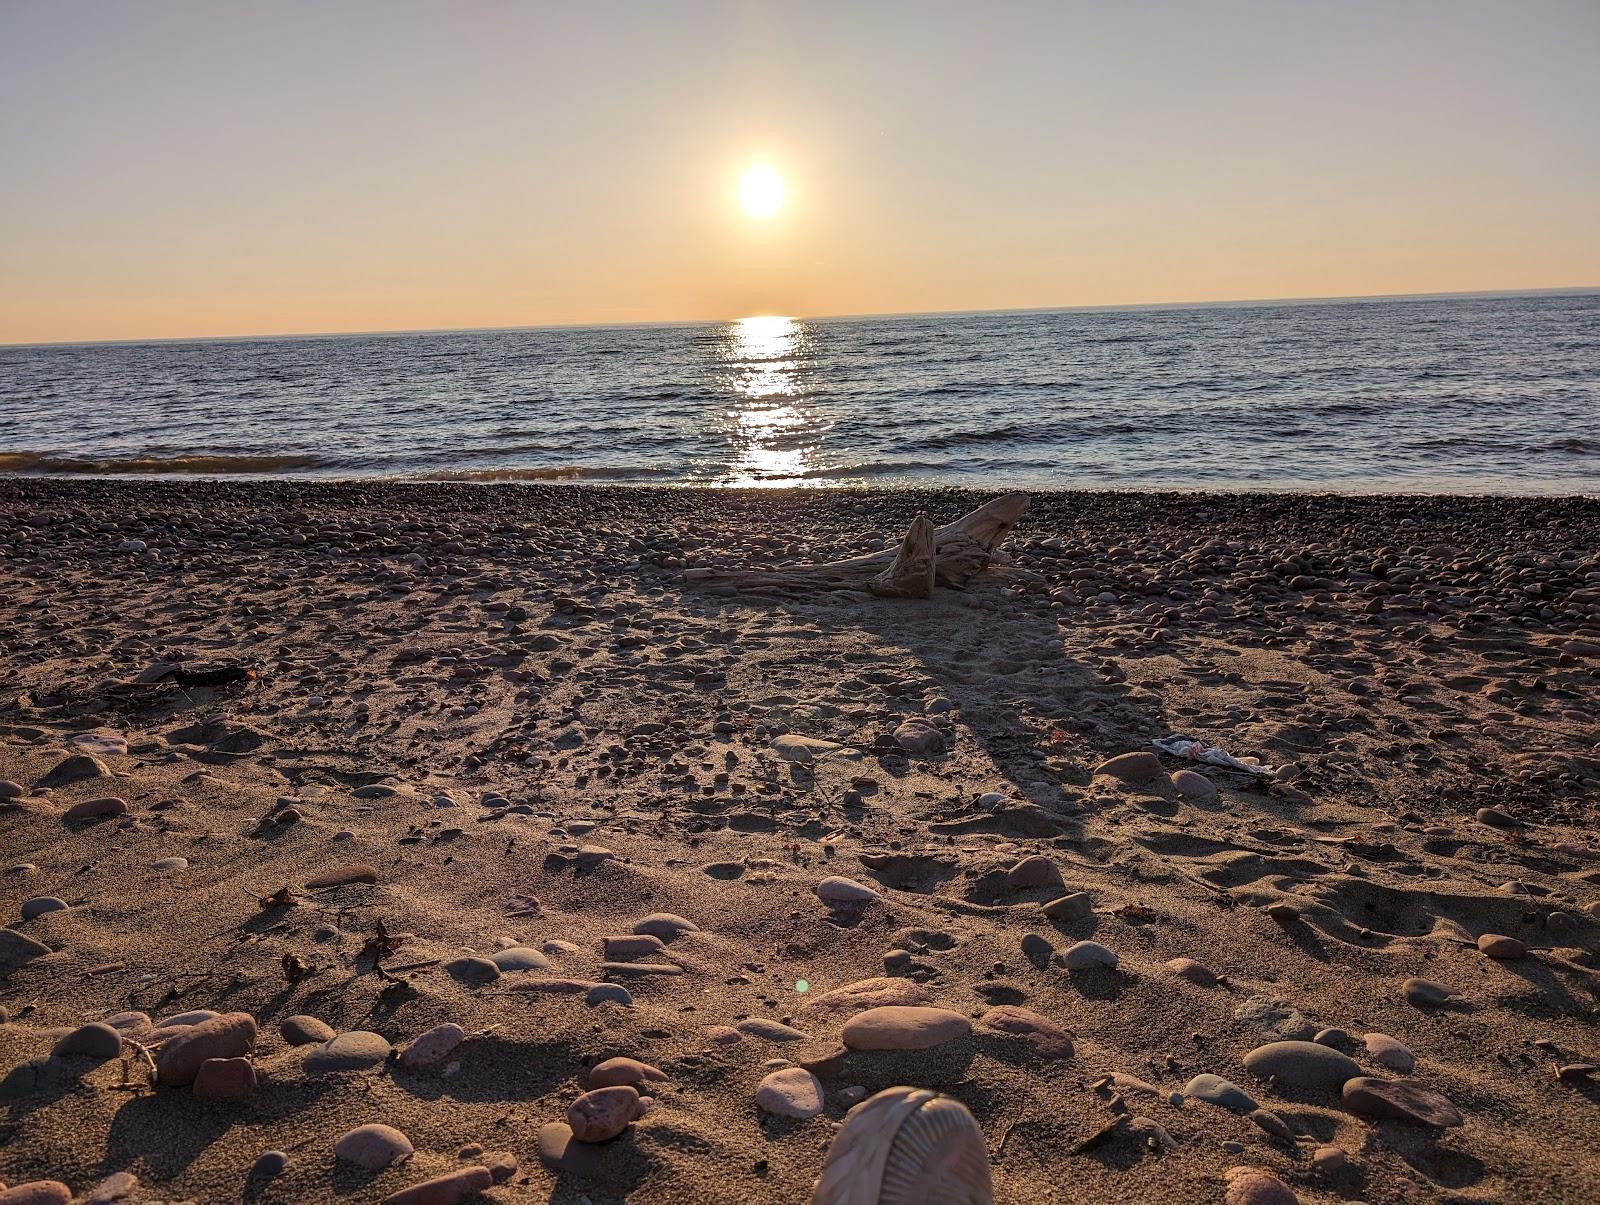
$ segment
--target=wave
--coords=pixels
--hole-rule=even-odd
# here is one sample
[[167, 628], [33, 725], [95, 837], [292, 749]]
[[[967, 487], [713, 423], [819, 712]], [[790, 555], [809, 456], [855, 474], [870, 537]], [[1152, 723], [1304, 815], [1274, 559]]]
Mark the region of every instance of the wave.
[[423, 480], [446, 481], [520, 481], [571, 480], [610, 480], [634, 478], [647, 478], [678, 475], [675, 470], [660, 467], [588, 466], [511, 467], [451, 470], [444, 470], [420, 475]]
[[907, 473], [948, 471], [950, 466], [942, 462], [915, 461], [909, 462], [879, 462], [875, 461], [799, 471], [791, 475], [795, 480], [828, 479], [886, 476]]
[[161, 457], [136, 454], [124, 457], [96, 457], [37, 451], [0, 452], [0, 473], [18, 474], [129, 475], [173, 474], [204, 475], [258, 474], [265, 475], [310, 471], [326, 467], [327, 462], [323, 457], [312, 454], [195, 454]]
[[1531, 445], [1525, 446], [1524, 451], [1535, 452], [1558, 452], [1585, 455], [1597, 450], [1591, 443], [1579, 437], [1566, 437], [1541, 445]]

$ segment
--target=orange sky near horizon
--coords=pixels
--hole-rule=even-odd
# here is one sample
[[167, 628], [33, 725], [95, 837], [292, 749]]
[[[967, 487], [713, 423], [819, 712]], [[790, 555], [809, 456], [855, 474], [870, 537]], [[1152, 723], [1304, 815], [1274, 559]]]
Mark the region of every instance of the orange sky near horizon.
[[[0, 0], [0, 342], [714, 319], [757, 313], [821, 315], [1593, 286], [1600, 276], [1600, 6], [1572, 3], [1335, 3], [872, 5], [762, 3], [523, 5], [480, 3], [62, 5]], [[783, 172], [785, 205], [770, 221], [754, 221], [738, 204], [739, 175], [759, 155]]]

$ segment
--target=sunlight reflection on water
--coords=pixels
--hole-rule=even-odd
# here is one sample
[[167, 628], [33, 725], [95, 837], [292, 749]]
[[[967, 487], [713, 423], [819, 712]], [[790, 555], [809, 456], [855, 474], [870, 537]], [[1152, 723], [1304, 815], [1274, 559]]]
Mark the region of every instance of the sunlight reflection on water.
[[719, 346], [720, 383], [732, 404], [718, 416], [719, 434], [731, 447], [727, 472], [721, 483], [736, 486], [778, 486], [796, 484], [822, 465], [822, 443], [829, 426], [807, 404], [806, 360], [811, 336], [804, 323], [788, 317], [762, 316], [737, 320], [724, 330]]

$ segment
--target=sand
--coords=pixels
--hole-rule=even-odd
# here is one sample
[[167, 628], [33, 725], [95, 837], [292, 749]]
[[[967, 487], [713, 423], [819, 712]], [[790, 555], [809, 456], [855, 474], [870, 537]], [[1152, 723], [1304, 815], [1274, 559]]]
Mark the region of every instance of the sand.
[[[731, 595], [685, 585], [684, 568], [824, 559], [893, 545], [918, 510], [947, 522], [983, 499], [955, 491], [726, 492], [511, 486], [0, 481], [0, 780], [0, 914], [0, 1181], [60, 1180], [85, 1199], [116, 1172], [135, 1201], [370, 1201], [463, 1168], [460, 1191], [495, 1201], [805, 1201], [849, 1106], [895, 1083], [938, 1088], [968, 1105], [986, 1136], [998, 1201], [1214, 1201], [1272, 1174], [1306, 1202], [1600, 1200], [1600, 1084], [1576, 1067], [1598, 1062], [1600, 501], [1054, 493], [1036, 496], [996, 573], [927, 601]], [[150, 1060], [177, 1062], [160, 1023], [195, 1010], [246, 1014], [201, 1085], [151, 1084]], [[573, 1116], [627, 1127], [609, 1142], [558, 1141], [593, 1066], [620, 1057], [648, 1064], [641, 1105], [613, 1087]], [[1363, 1077], [1413, 1080], [1461, 1118], [1447, 1128], [1372, 1115], [1395, 1091], [1340, 1092], [1353, 1064]], [[1151, 739], [1185, 733], [1274, 769], [1265, 776], [1154, 754]], [[109, 1018], [121, 1053], [64, 1055], [50, 1053], [68, 1032]], [[1253, 1118], [1205, 1100], [1209, 1074], [1266, 1110]], [[942, 1010], [906, 1019], [859, 1016], [875, 1002]], [[1451, 990], [1444, 1005], [1422, 1004], [1414, 977]], [[624, 1084], [646, 1074], [618, 1062], [595, 1078]], [[1323, 1054], [1259, 1047], [1320, 1036]]]

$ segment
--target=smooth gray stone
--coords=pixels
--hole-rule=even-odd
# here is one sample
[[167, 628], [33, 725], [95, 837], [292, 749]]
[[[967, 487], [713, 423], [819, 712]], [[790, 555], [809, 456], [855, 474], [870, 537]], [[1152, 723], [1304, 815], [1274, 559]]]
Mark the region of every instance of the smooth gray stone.
[[1234, 1083], [1214, 1074], [1202, 1073], [1194, 1077], [1183, 1089], [1184, 1096], [1204, 1101], [1243, 1115], [1253, 1112], [1259, 1107], [1256, 1101]]

